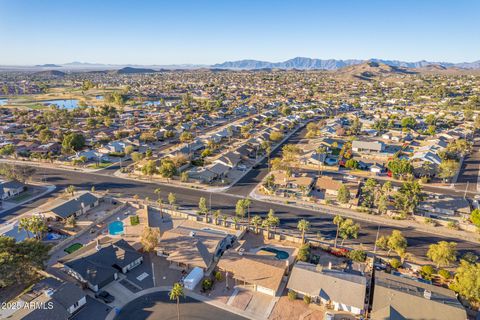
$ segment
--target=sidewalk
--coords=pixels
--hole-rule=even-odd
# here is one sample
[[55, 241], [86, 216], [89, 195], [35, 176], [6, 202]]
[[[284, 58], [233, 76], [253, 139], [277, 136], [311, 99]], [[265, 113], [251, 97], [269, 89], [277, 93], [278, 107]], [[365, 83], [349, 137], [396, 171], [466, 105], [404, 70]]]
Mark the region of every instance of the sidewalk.
[[[344, 216], [354, 219], [389, 226], [391, 227], [393, 223], [397, 226], [405, 228], [412, 228], [416, 230], [438, 236], [440, 232], [442, 235], [457, 238], [469, 239], [469, 241], [480, 244], [480, 239], [477, 234], [465, 231], [448, 229], [448, 228], [440, 226], [436, 227], [425, 224], [422, 224], [414, 220], [394, 220], [384, 216], [370, 215], [346, 208], [336, 207], [306, 202], [301, 200], [289, 199], [264, 195], [258, 192], [258, 184], [252, 191], [249, 196], [253, 199], [260, 201], [288, 206], [297, 209], [301, 207], [311, 210], [319, 211], [319, 212], [333, 216], [338, 214]], [[285, 203], [287, 199], [289, 203]]]

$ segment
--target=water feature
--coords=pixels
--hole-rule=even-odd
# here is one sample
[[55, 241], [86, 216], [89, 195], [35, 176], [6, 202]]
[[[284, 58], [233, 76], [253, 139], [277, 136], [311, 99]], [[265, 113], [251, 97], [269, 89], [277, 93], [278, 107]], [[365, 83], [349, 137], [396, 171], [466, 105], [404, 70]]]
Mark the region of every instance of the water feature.
[[44, 101], [39, 102], [44, 105], [56, 105], [60, 108], [65, 109], [74, 109], [78, 107], [79, 107], [79, 100], [77, 99], [56, 99], [52, 100]]
[[[275, 257], [280, 260], [284, 260], [288, 258], [289, 256], [288, 252], [274, 248], [270, 247], [264, 247], [260, 249], [259, 252], [262, 251], [269, 253], [275, 254]], [[258, 252], [257, 253], [258, 255]]]
[[6, 98], [0, 98], [0, 106], [6, 105], [8, 101], [8, 99]]
[[111, 222], [108, 227], [109, 233], [111, 235], [119, 235], [124, 233], [124, 225], [122, 221], [113, 221], [115, 222]]

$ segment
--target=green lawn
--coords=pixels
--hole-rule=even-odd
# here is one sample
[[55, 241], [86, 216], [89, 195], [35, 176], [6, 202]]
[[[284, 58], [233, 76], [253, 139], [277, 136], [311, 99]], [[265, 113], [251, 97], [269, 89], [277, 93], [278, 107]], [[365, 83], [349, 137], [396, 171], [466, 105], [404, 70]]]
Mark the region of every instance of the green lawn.
[[71, 245], [65, 249], [63, 250], [69, 254], [73, 253], [74, 252], [83, 247], [83, 245], [79, 243], [75, 243]]
[[107, 167], [113, 164], [110, 162], [102, 162], [104, 163], [96, 164], [92, 164], [88, 165], [88, 168], [97, 169], [102, 169]]

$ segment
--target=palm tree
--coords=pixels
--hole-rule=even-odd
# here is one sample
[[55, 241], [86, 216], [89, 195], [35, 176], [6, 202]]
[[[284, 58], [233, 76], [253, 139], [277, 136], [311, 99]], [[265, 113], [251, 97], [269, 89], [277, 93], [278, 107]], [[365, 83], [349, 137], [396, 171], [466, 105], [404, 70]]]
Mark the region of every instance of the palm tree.
[[237, 229], [239, 221], [239, 218], [235, 216], [232, 218], [233, 224], [234, 222], [235, 229]]
[[220, 210], [216, 210], [213, 214], [214, 218], [214, 221], [215, 225], [218, 225], [218, 220], [221, 214], [221, 211]]
[[336, 235], [334, 245], [335, 249], [337, 246], [337, 241], [339, 234], [340, 225], [344, 222], [345, 219], [341, 216], [340, 215], [336, 215], [333, 220], [333, 222], [336, 226], [337, 225]]
[[324, 146], [320, 146], [316, 149], [316, 153], [318, 156], [318, 175], [321, 175], [321, 163], [320, 159], [321, 159], [320, 155], [322, 155], [326, 153], [326, 148]]
[[174, 283], [173, 287], [172, 288], [169, 293], [169, 296], [170, 300], [176, 300], [177, 308], [177, 319], [180, 320], [180, 312], [179, 307], [180, 297], [185, 297], [185, 294], [183, 288], [180, 283]]
[[222, 217], [223, 223], [226, 228], [227, 225], [227, 219], [228, 217], [225, 213]]
[[259, 225], [262, 225], [262, 218], [260, 216], [256, 215], [252, 218], [252, 224], [253, 224], [255, 228], [255, 232], [256, 234], [258, 233], [258, 229]]
[[65, 189], [66, 193], [70, 193], [72, 197], [74, 196], [75, 188], [75, 186], [71, 185], [70, 185]]
[[309, 230], [310, 226], [310, 224], [307, 220], [303, 219], [299, 221], [297, 227], [298, 229], [301, 233], [302, 240], [302, 244], [304, 244], [305, 240], [305, 233]]

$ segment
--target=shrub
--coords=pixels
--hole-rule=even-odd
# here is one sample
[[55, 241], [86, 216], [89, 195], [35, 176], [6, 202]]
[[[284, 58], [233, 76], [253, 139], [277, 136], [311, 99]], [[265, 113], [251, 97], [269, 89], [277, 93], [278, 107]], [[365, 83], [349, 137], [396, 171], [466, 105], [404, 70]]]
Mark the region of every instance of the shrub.
[[447, 225], [448, 228], [450, 229], [457, 230], [459, 229], [459, 225], [458, 222], [454, 221], [449, 221]]
[[202, 281], [202, 289], [203, 291], [207, 291], [211, 290], [213, 286], [213, 282], [212, 279], [208, 278]]
[[308, 262], [310, 258], [310, 246], [309, 244], [305, 244], [300, 247], [300, 248], [297, 255], [297, 258], [299, 261]]
[[389, 262], [392, 267], [392, 268], [397, 269], [403, 264], [398, 260], [399, 259], [393, 258]]
[[432, 275], [435, 273], [435, 269], [433, 266], [429, 265], [425, 265], [424, 267], [423, 265], [420, 272], [421, 276], [425, 279], [430, 280], [432, 279]]
[[311, 303], [311, 297], [307, 295], [306, 294], [303, 298], [304, 303], [308, 305]]
[[218, 272], [215, 272], [215, 279], [218, 281], [222, 281], [223, 279], [223, 275], [220, 271], [216, 271]]
[[291, 300], [292, 301], [297, 299], [297, 293], [293, 290], [289, 290], [288, 292], [288, 296], [289, 300]]
[[130, 216], [130, 223], [133, 227], [134, 226], [139, 224], [139, 218], [136, 214], [135, 216]]
[[444, 280], [447, 280], [451, 278], [451, 274], [448, 270], [442, 269], [438, 271], [438, 275]]
[[347, 253], [347, 257], [352, 260], [358, 262], [364, 262], [366, 259], [367, 255], [365, 251], [361, 250], [352, 250]]

